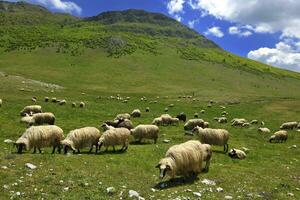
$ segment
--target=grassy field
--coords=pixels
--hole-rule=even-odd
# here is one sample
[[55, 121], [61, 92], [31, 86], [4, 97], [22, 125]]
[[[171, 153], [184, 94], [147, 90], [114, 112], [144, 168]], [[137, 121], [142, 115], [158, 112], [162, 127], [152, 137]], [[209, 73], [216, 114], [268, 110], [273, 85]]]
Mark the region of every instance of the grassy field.
[[[76, 57], [65, 54], [58, 54], [49, 48], [29, 53], [25, 51], [2, 52], [0, 56], [0, 71], [8, 76], [0, 75], [0, 96], [3, 100], [0, 118], [0, 166], [7, 166], [9, 169], [0, 169], [0, 185], [1, 199], [17, 198], [32, 199], [111, 199], [128, 198], [128, 190], [132, 189], [138, 191], [145, 199], [174, 199], [178, 197], [196, 198], [190, 191], [196, 192], [200, 191], [203, 199], [224, 199], [225, 194], [237, 199], [300, 199], [300, 193], [297, 189], [300, 183], [299, 148], [293, 149], [287, 148], [295, 144], [299, 146], [300, 136], [299, 132], [289, 130], [289, 140], [284, 144], [268, 144], [269, 135], [262, 135], [257, 132], [258, 125], [247, 128], [232, 128], [230, 124], [220, 125], [213, 121], [214, 117], [221, 115], [220, 105], [225, 105], [229, 114], [228, 118], [243, 117], [249, 119], [263, 120], [272, 131], [276, 131], [282, 122], [299, 120], [300, 106], [299, 80], [292, 78], [281, 78], [266, 74], [261, 75], [209, 63], [185, 60], [175, 57], [174, 51], [158, 56], [134, 54], [116, 59], [107, 57], [102, 51], [91, 51]], [[148, 143], [140, 145], [131, 144], [125, 153], [102, 152], [98, 155], [87, 154], [88, 148], [79, 155], [51, 155], [51, 148], [46, 148], [42, 154], [32, 154], [28, 152], [21, 155], [16, 154], [13, 146], [3, 143], [4, 139], [16, 140], [26, 128], [20, 122], [19, 111], [25, 106], [31, 104], [31, 96], [38, 96], [38, 104], [42, 105], [44, 111], [52, 112], [56, 115], [57, 123], [64, 131], [65, 135], [72, 129], [87, 126], [99, 126], [104, 120], [111, 119], [118, 113], [130, 112], [137, 107], [143, 111], [148, 107], [152, 110], [148, 113], [143, 112], [141, 118], [133, 119], [134, 125], [151, 123], [152, 119], [163, 113], [164, 108], [172, 103], [176, 105], [168, 111], [172, 116], [184, 111], [190, 119], [195, 112], [205, 109], [206, 113], [199, 117], [211, 123], [212, 128], [226, 128], [231, 134], [229, 148], [248, 147], [250, 151], [246, 159], [241, 161], [232, 159], [222, 152], [222, 147], [215, 146], [211, 166], [209, 173], [199, 174], [198, 178], [185, 183], [178, 181], [174, 183], [166, 182], [165, 188], [161, 188], [158, 172], [155, 166], [171, 145], [177, 144], [198, 137], [184, 136], [183, 123], [176, 127], [160, 127], [160, 136], [157, 144]], [[44, 96], [66, 99], [68, 103], [64, 106], [43, 102]], [[119, 93], [123, 97], [130, 96], [131, 100], [126, 104], [106, 98]], [[62, 86], [64, 89], [52, 89], [31, 80], [37, 80]], [[84, 101], [88, 105], [83, 109], [70, 107], [73, 101], [77, 102]], [[216, 181], [216, 186], [210, 186], [200, 183], [205, 178]], [[27, 162], [34, 164], [39, 168], [32, 171], [24, 167]], [[197, 102], [190, 99], [179, 99], [178, 95], [193, 95]], [[108, 195], [105, 189], [112, 186], [117, 190], [113, 195]], [[213, 99], [218, 102], [211, 108], [206, 107], [209, 99]], [[148, 102], [140, 101], [141, 96], [147, 96]], [[225, 192], [216, 192], [216, 187], [222, 187]], [[163, 143], [163, 139], [171, 139], [170, 144]], [[158, 100], [158, 104], [149, 104], [154, 100]], [[20, 192], [22, 196], [17, 196], [15, 192]], [[295, 197], [288, 196], [291, 191]], [[150, 188], [156, 188], [155, 193]], [[26, 91], [19, 91], [22, 87]]]

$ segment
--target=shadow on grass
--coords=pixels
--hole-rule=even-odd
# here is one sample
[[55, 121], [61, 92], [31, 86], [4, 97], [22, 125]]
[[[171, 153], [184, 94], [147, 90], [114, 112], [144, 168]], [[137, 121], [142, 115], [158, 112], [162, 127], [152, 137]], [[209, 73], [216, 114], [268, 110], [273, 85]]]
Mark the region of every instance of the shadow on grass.
[[155, 189], [162, 190], [166, 189], [180, 186], [185, 185], [191, 185], [195, 182], [199, 180], [198, 175], [194, 175], [188, 178], [183, 178], [183, 177], [171, 179], [167, 181], [163, 181], [156, 184], [153, 188]]
[[148, 142], [143, 142], [137, 141], [134, 141], [130, 142], [130, 145], [151, 145], [154, 143]]
[[110, 150], [112, 151], [109, 150], [107, 151], [103, 151], [99, 152], [96, 154], [94, 155], [99, 155], [112, 154], [112, 155], [115, 154], [125, 154], [126, 152], [127, 151], [123, 151], [117, 150], [116, 151]]
[[213, 150], [213, 153], [218, 153], [226, 155], [228, 153], [222, 150]]

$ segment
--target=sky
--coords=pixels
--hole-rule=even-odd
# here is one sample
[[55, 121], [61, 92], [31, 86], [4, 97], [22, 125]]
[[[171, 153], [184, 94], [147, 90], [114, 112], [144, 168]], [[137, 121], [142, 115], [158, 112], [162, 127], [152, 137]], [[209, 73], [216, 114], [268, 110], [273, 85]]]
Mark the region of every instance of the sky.
[[235, 54], [252, 59], [278, 67], [300, 72], [300, 0], [24, 0], [28, 2], [42, 5], [55, 12], [65, 12], [82, 17], [93, 16], [105, 11], [132, 9], [142, 9], [148, 11], [162, 13], [175, 19], [195, 30], [201, 34], [212, 40], [224, 49]]

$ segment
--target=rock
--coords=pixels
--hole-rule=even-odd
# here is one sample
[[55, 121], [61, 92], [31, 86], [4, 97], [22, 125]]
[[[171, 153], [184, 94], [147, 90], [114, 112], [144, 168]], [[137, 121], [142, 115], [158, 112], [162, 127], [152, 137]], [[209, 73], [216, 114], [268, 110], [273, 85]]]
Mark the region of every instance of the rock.
[[288, 194], [287, 192], [287, 196], [293, 197], [294, 195], [294, 194], [289, 192]]
[[129, 190], [129, 197], [135, 199], [139, 200], [143, 200], [144, 198], [140, 196], [138, 192], [133, 190]]
[[227, 200], [229, 200], [233, 199], [233, 197], [228, 195], [227, 194], [224, 198]]
[[184, 191], [188, 192], [192, 192], [192, 190], [191, 189], [187, 189]]
[[3, 185], [4, 190], [5, 189], [9, 189], [9, 186], [5, 184], [6, 185]]
[[296, 188], [297, 191], [300, 191], [300, 188]]
[[89, 186], [89, 183], [84, 183], [84, 186], [87, 186], [85, 187]]
[[112, 194], [116, 192], [116, 189], [113, 187], [110, 187], [106, 188], [106, 190], [108, 194]]
[[36, 166], [30, 163], [26, 163], [25, 166], [28, 168], [33, 170], [37, 168]]
[[8, 169], [8, 167], [7, 166], [3, 166], [0, 168], [4, 169]]
[[223, 188], [219, 187], [215, 189], [217, 190], [215, 191], [219, 192], [223, 192], [224, 191]]
[[216, 184], [213, 180], [205, 179], [200, 182], [206, 185], [216, 185]]
[[20, 192], [16, 192], [16, 195], [19, 196], [22, 194]]
[[193, 195], [197, 197], [201, 197], [203, 195], [199, 192], [193, 192]]
[[169, 143], [171, 141], [167, 139], [166, 139], [162, 141], [165, 143]]
[[69, 190], [69, 187], [66, 187], [62, 190], [67, 191]]
[[157, 191], [153, 188], [151, 188], [152, 193], [153, 192], [155, 192]]
[[9, 139], [5, 139], [4, 142], [4, 143], [9, 144], [13, 143], [15, 142]]

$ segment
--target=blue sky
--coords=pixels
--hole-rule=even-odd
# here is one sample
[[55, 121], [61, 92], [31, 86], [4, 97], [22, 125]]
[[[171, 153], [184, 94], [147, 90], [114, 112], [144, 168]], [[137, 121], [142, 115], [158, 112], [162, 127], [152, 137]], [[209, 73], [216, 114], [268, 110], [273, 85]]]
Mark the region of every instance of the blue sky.
[[224, 49], [233, 53], [279, 67], [300, 72], [300, 1], [296, 0], [203, 0], [27, 0], [25, 1], [42, 5], [55, 12], [66, 12], [83, 17], [96, 15], [105, 11], [131, 9], [141, 9], [153, 12], [159, 12], [174, 18], [199, 32], [215, 42]]

